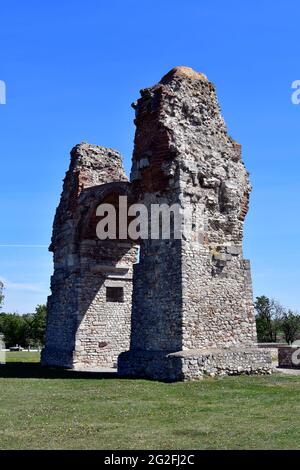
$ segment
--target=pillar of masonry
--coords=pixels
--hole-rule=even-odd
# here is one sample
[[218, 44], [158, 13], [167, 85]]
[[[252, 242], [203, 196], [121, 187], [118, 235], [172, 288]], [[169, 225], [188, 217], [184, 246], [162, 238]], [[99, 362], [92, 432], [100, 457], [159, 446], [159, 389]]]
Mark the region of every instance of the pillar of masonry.
[[131, 339], [130, 350], [119, 355], [118, 368], [120, 376], [145, 377], [166, 380], [185, 380], [201, 378], [205, 375], [217, 375], [247, 373], [268, 373], [271, 369], [271, 361], [269, 353], [256, 347], [256, 331], [249, 260], [244, 259], [242, 249], [244, 220], [248, 210], [249, 195], [251, 190], [248, 173], [241, 158], [241, 146], [229, 136], [218, 104], [214, 85], [203, 75], [187, 67], [175, 67], [154, 86], [141, 91], [141, 97], [134, 105], [136, 112], [136, 131], [131, 178], [134, 200], [144, 204], [150, 209], [152, 204], [178, 204], [185, 215], [189, 213], [189, 227], [184, 226], [184, 233], [181, 239], [151, 239], [141, 241], [140, 260], [134, 271]]
[[53, 253], [54, 271], [51, 281], [51, 294], [48, 299], [47, 308], [47, 321], [45, 347], [42, 352], [42, 365], [47, 366], [55, 366], [66, 367], [80, 370], [101, 367], [116, 367], [118, 355], [129, 347], [131, 315], [132, 281], [133, 264], [136, 260], [136, 248], [133, 242], [125, 240], [102, 240], [97, 237], [96, 228], [99, 219], [96, 215], [98, 204], [109, 203], [117, 207], [119, 196], [127, 196], [130, 191], [130, 186], [123, 168], [121, 155], [114, 150], [85, 143], [73, 147], [70, 165], [65, 177], [60, 202], [56, 212], [50, 249]]

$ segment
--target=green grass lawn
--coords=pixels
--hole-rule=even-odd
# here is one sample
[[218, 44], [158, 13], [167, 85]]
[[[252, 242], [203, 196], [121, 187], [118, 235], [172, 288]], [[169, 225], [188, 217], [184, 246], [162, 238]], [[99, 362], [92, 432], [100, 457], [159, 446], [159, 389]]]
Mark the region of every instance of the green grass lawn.
[[[18, 351], [20, 352], [6, 352], [6, 361], [10, 363], [12, 362], [17, 363], [15, 362], [38, 363], [40, 360], [40, 353], [36, 352]], [[0, 370], [0, 376], [1, 374], [1, 368]]]
[[205, 449], [300, 449], [300, 377], [274, 375], [263, 377], [228, 377], [221, 379], [207, 379], [201, 382], [175, 383], [171, 384], [139, 380], [124, 380], [109, 376], [79, 373], [68, 371], [44, 370], [38, 365], [38, 353], [18, 352], [7, 354], [8, 363], [0, 366], [0, 449]]

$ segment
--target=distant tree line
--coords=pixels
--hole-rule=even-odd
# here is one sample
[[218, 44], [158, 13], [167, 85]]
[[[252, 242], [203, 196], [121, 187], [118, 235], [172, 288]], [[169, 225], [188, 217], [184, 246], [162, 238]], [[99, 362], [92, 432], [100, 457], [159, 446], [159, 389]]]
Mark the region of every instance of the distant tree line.
[[[285, 308], [277, 301], [264, 296], [258, 296], [255, 301], [256, 319], [256, 323], [258, 342], [276, 342], [283, 338], [288, 344], [292, 344], [300, 335], [300, 316], [298, 312]], [[44, 343], [46, 324], [46, 305], [38, 305], [34, 313], [32, 314], [19, 315], [14, 313], [0, 313], [0, 332], [4, 337], [4, 341], [7, 347], [18, 345], [25, 347], [42, 347]], [[3, 290], [3, 284], [0, 280], [0, 309], [2, 305], [4, 297]]]
[[256, 322], [258, 342], [276, 342], [282, 338], [289, 344], [291, 344], [300, 336], [300, 317], [299, 313], [285, 308], [277, 301], [264, 296], [256, 297], [255, 305], [256, 315]]
[[0, 332], [4, 336], [3, 340], [7, 348], [17, 345], [21, 346], [25, 348], [32, 347], [42, 347], [44, 343], [46, 320], [46, 305], [38, 305], [34, 313], [30, 314], [19, 315], [15, 313], [0, 313]]

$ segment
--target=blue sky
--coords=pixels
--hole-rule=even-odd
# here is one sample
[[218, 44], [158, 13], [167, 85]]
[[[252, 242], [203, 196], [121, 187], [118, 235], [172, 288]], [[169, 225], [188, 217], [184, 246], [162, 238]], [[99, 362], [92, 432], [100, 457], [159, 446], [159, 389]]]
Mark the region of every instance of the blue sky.
[[118, 149], [124, 155], [126, 168], [129, 172], [134, 132], [132, 102], [137, 99], [140, 89], [154, 84], [170, 69], [177, 65], [187, 65], [207, 75], [216, 84], [219, 99], [230, 134], [243, 145], [243, 157], [250, 172], [253, 186], [250, 211], [245, 225], [245, 256], [251, 259], [255, 295], [265, 294], [276, 298], [289, 307], [300, 309], [299, 287], [300, 259], [299, 241], [300, 107], [291, 103], [292, 81], [300, 79], [299, 60], [299, 30], [300, 4], [296, 1], [275, 2], [268, 0], [225, 1], [177, 0], [112, 0], [108, 2], [99, 0], [0, 1], [0, 79], [5, 81], [7, 88], [7, 105], [0, 105], [0, 154], [1, 158], [0, 213], [0, 245], [30, 245], [26, 246], [0, 246], [0, 277], [6, 281], [5, 311], [32, 312], [36, 304], [45, 302], [49, 291], [49, 280], [52, 270], [52, 257], [46, 247], [49, 243], [54, 212], [60, 196], [62, 180], [69, 163], [69, 151], [77, 143], [84, 141]]

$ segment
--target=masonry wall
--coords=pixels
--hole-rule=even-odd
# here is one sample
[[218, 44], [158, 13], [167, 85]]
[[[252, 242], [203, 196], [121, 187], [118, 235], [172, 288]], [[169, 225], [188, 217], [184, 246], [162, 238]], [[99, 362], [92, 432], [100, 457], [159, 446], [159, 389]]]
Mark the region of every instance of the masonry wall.
[[[137, 251], [136, 247], [129, 244], [112, 241], [96, 242], [95, 246], [91, 240], [83, 241], [80, 248], [81, 262], [81, 272], [78, 290], [79, 303], [78, 316], [78, 326], [76, 331], [73, 367], [77, 369], [100, 367], [116, 367], [118, 355], [129, 348], [131, 328], [132, 284], [133, 264], [136, 260]], [[112, 287], [122, 288], [123, 292], [123, 298], [121, 302], [107, 300], [107, 289]], [[106, 254], [110, 253], [110, 260]]]
[[[140, 251], [140, 262], [135, 267], [134, 278], [132, 314], [132, 326], [131, 347], [135, 350], [160, 350], [173, 351], [180, 350], [182, 346], [182, 311], [181, 268], [181, 247], [179, 241], [162, 241], [149, 240], [141, 242]], [[164, 256], [168, 251], [168, 257]]]
[[[218, 349], [218, 354], [212, 356], [213, 369], [236, 373], [270, 370], [269, 354], [256, 349], [256, 332], [249, 261], [244, 259], [242, 249], [244, 219], [247, 214], [250, 190], [249, 176], [241, 159], [241, 147], [229, 136], [219, 108], [214, 86], [205, 76], [185, 67], [175, 67], [157, 85], [141, 91], [141, 97], [134, 105], [136, 130], [131, 177], [135, 198], [148, 206], [152, 203], [165, 204], [179, 204], [185, 219], [182, 240], [171, 241], [159, 240], [141, 244], [141, 263], [139, 267], [139, 280], [134, 287], [131, 350], [119, 357], [119, 368], [121, 375], [130, 375], [166, 378], [197, 376], [196, 372], [191, 373], [191, 366], [195, 366], [201, 376], [205, 375], [205, 369], [209, 368], [210, 359], [205, 359], [208, 349]], [[192, 364], [186, 359], [176, 359], [172, 354], [191, 350]], [[216, 362], [223, 354], [222, 367], [218, 368]], [[231, 356], [225, 353], [232, 348]], [[237, 367], [241, 360], [241, 370]]]
[[[47, 315], [46, 342], [42, 355], [42, 364], [76, 368], [115, 367], [118, 355], [129, 347], [132, 287], [132, 272], [137, 250], [132, 243], [114, 241], [110, 242], [98, 240], [96, 233], [97, 218], [96, 207], [105, 200], [117, 201], [119, 194], [127, 194], [128, 190], [127, 178], [123, 169], [121, 155], [114, 150], [81, 143], [72, 150], [70, 167], [66, 175], [60, 202], [56, 212], [50, 249], [54, 255], [54, 273], [51, 279], [51, 295], [48, 300]], [[109, 287], [120, 287], [123, 291], [122, 303], [107, 301], [107, 288]]]
[[177, 70], [163, 78], [161, 82], [166, 89], [165, 93], [163, 121], [169, 132], [172, 148], [177, 150], [175, 164], [177, 168], [177, 182], [180, 189], [179, 199], [183, 209], [190, 209], [192, 226], [182, 242], [182, 285], [183, 349], [209, 347], [253, 346], [256, 340], [255, 320], [253, 306], [252, 285], [249, 261], [243, 259], [242, 245], [243, 235], [243, 222], [248, 210], [250, 187], [248, 174], [241, 159], [241, 147], [229, 137], [221, 114], [213, 85], [204, 77], [198, 74], [186, 75], [186, 70]]
[[224, 257], [228, 257], [221, 270], [216, 272], [214, 256], [207, 247], [194, 247], [185, 243], [182, 253], [183, 259], [183, 305], [182, 309], [183, 325], [183, 349], [195, 349], [211, 347], [215, 348], [230, 347], [253, 347], [256, 340], [256, 329], [253, 308], [250, 267], [248, 262], [239, 255], [231, 255], [225, 251], [230, 251], [230, 247], [224, 249]]
[[243, 221], [248, 209], [250, 187], [248, 175], [240, 156], [240, 146], [229, 137], [218, 104], [214, 87], [205, 76], [189, 69], [179, 67], [170, 72], [154, 87], [141, 91], [141, 98], [135, 103], [137, 128], [131, 178], [136, 197], [150, 208], [151, 203], [178, 204], [190, 214], [190, 230], [185, 232], [182, 240], [151, 240], [141, 245], [141, 261], [133, 303], [133, 331], [143, 331], [143, 338], [133, 339], [132, 347], [137, 348], [170, 350], [207, 347], [252, 346], [256, 339], [250, 268], [249, 262], [243, 259], [242, 249]]

